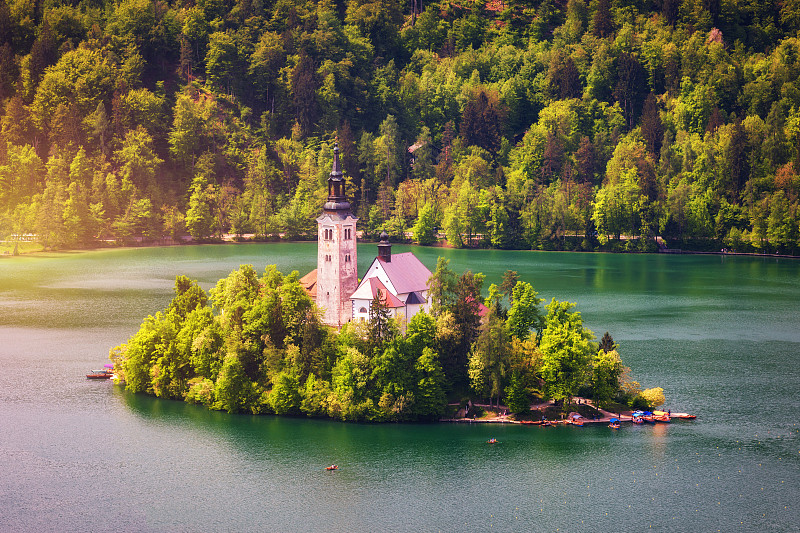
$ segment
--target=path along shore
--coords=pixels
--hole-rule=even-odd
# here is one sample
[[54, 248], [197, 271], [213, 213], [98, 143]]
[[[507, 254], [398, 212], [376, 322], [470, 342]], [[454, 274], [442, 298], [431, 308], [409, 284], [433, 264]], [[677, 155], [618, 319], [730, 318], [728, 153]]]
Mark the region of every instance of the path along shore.
[[[512, 415], [500, 414], [479, 418], [471, 418], [463, 416], [464, 409], [460, 409], [455, 418], [440, 419], [440, 422], [463, 423], [519, 424], [524, 425], [541, 425], [541, 421], [518, 420], [508, 417]], [[582, 404], [589, 405], [598, 410], [601, 416], [593, 419], [583, 417], [583, 424], [608, 424], [612, 418], [616, 418], [623, 422], [632, 422], [632, 411], [624, 411], [620, 413], [615, 413], [594, 407], [589, 399], [579, 398], [574, 398]], [[531, 405], [531, 410], [541, 410], [554, 405], [554, 402], [550, 401]], [[495, 409], [502, 411], [507, 412], [507, 408], [500, 406], [499, 407], [480, 404], [473, 404], [486, 410]], [[671, 413], [670, 417], [674, 419], [695, 418], [687, 413]], [[549, 420], [551, 424], [570, 424], [565, 418], [556, 420]]]

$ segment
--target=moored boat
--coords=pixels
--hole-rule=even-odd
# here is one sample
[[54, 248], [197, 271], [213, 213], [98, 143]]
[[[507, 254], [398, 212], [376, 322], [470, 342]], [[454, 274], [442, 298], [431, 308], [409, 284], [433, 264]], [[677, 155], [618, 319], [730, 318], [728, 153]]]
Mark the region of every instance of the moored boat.
[[572, 411], [567, 418], [566, 423], [575, 425], [579, 426], [583, 426], [585, 421], [584, 417], [578, 413]]
[[654, 411], [653, 414], [653, 422], [669, 423], [671, 418], [669, 413], [668, 412], [658, 411]]
[[85, 375], [87, 379], [110, 379], [113, 375], [113, 371], [106, 369], [101, 370], [93, 370], [89, 373]]
[[103, 369], [97, 370], [91, 370], [90, 373], [86, 374], [86, 379], [109, 379], [114, 376], [113, 369], [113, 365], [109, 364], [105, 364]]
[[620, 427], [620, 420], [617, 418], [611, 418], [609, 422], [609, 423], [608, 427], [614, 429], [619, 429]]

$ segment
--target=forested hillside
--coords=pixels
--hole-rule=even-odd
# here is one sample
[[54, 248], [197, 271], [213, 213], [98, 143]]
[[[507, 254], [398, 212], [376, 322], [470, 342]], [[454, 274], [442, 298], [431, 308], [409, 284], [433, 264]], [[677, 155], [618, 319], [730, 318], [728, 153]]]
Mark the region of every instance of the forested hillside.
[[254, 234], [259, 238], [300, 238], [313, 235], [337, 136], [361, 228], [371, 235], [384, 228], [398, 239], [410, 233], [419, 243], [432, 243], [439, 229], [453, 246], [655, 249], [654, 235], [663, 235], [671, 245], [792, 253], [797, 249], [800, 148], [800, 0], [769, 1], [707, 0], [517, 0], [481, 2], [359, 0], [0, 0], [0, 234], [11, 240], [30, 234], [47, 247], [82, 247], [102, 241], [154, 241], [189, 234], [201, 240], [225, 233]]

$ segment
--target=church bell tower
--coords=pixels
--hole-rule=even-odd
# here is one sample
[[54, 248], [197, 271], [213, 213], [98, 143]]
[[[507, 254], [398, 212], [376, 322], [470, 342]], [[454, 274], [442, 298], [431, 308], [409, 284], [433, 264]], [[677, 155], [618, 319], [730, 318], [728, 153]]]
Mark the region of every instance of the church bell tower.
[[318, 228], [318, 257], [316, 295], [317, 306], [322, 310], [324, 323], [338, 328], [352, 319], [352, 305], [350, 296], [358, 287], [356, 225], [358, 219], [352, 214], [350, 204], [347, 199], [344, 180], [340, 165], [338, 143], [334, 146], [334, 162], [328, 181], [328, 197], [321, 216], [317, 218]]

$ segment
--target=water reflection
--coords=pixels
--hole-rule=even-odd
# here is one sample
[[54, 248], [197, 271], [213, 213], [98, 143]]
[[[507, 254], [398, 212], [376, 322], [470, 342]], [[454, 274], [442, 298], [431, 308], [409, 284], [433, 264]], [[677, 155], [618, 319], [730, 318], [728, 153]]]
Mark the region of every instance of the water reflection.
[[647, 443], [651, 456], [655, 459], [662, 459], [666, 456], [667, 438], [669, 428], [669, 424], [657, 423], [652, 426], [651, 430], [647, 435]]

